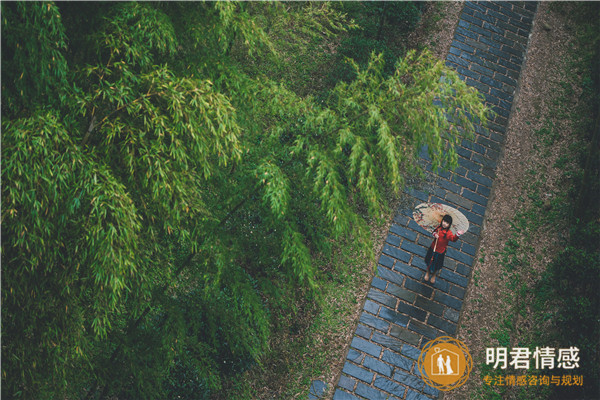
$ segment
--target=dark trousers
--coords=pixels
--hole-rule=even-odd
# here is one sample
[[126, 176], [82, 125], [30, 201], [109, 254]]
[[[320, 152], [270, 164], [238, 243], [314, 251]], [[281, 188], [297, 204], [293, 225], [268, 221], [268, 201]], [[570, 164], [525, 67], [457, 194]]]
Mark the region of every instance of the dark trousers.
[[[425, 262], [428, 267], [429, 273], [434, 274], [442, 268], [444, 263], [445, 253], [434, 253], [432, 248], [430, 246], [425, 257]], [[432, 259], [433, 256], [433, 261]]]

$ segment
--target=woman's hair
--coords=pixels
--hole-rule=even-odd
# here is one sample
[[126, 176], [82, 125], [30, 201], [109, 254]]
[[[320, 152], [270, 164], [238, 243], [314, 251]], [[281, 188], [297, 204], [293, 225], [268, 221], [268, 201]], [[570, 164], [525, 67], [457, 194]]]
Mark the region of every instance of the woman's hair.
[[[449, 223], [448, 230], [451, 227], [452, 223], [452, 217], [448, 214], [447, 214], [442, 218], [442, 222], [445, 221]], [[440, 221], [440, 225], [441, 227], [441, 223]]]

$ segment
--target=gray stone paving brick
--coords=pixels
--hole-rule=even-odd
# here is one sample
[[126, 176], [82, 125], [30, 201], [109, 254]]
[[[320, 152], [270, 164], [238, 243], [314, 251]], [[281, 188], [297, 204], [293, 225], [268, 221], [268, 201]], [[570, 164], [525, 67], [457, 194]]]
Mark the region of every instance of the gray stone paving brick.
[[[466, 39], [471, 39], [476, 40], [481, 36], [478, 34], [470, 31], [460, 26], [456, 28], [456, 34], [455, 39], [458, 41], [465, 42], [466, 44]], [[463, 35], [461, 36], [458, 35]]]
[[500, 100], [496, 97], [489, 94], [484, 94], [485, 102], [486, 107], [490, 107], [493, 105], [498, 105]]
[[418, 199], [423, 201], [427, 201], [428, 197], [426, 193], [417, 189], [409, 187], [405, 187], [404, 192]]
[[371, 328], [369, 328], [366, 326], [359, 323], [355, 332], [358, 335], [363, 337], [367, 339], [369, 339], [373, 331]]
[[476, 248], [473, 246], [467, 243], [463, 243], [461, 247], [461, 250], [466, 253], [472, 256], [475, 256], [476, 252]]
[[494, 17], [478, 11], [476, 11], [473, 16], [473, 17], [493, 24], [495, 23], [497, 19]]
[[513, 87], [516, 87], [517, 85], [517, 81], [513, 79], [503, 75], [499, 74], [495, 74], [494, 78]]
[[444, 306], [440, 304], [424, 298], [420, 296], [418, 296], [415, 303], [415, 306], [422, 308], [424, 310], [437, 315], [440, 316], [442, 315], [445, 307]]
[[413, 361], [407, 358], [389, 350], [385, 350], [382, 356], [382, 360], [387, 362], [390, 364], [407, 371], [410, 371], [411, 367], [412, 367]]
[[421, 351], [418, 347], [414, 347], [409, 345], [405, 345], [402, 350], [402, 355], [404, 355], [414, 360], [418, 360], [419, 357], [421, 353]]
[[489, 158], [479, 154], [474, 154], [472, 158], [472, 160], [478, 163], [483, 165], [484, 167], [488, 167], [495, 168], [497, 162], [493, 160], [489, 159]]
[[453, 203], [457, 206], [463, 207], [463, 208], [467, 209], [471, 209], [474, 203], [470, 200], [466, 199], [463, 197], [459, 195], [457, 195], [453, 193], [449, 193], [446, 197], [446, 200]]
[[456, 55], [456, 56], [460, 56], [463, 51], [456, 47], [452, 46], [449, 50], [450, 53]]
[[389, 268], [392, 268], [394, 263], [394, 259], [385, 255], [382, 254], [379, 259], [379, 264], [380, 264]]
[[497, 5], [491, 2], [486, 2], [485, 5], [486, 3], [485, 7], [491, 9], [496, 10], [494, 11], [499, 11], [500, 9], [501, 8]]
[[[400, 352], [404, 343], [390, 336], [378, 333], [374, 333], [372, 340], [377, 343], [382, 345], [386, 348], [399, 352]], [[393, 328], [396, 326], [392, 326], [392, 330]]]
[[353, 364], [349, 362], [346, 362], [342, 371], [342, 372], [355, 378], [363, 381], [368, 383], [372, 382], [374, 375], [373, 373], [363, 368]]
[[463, 42], [457, 40], [453, 40], [452, 44], [451, 42], [451, 47], [454, 47], [459, 49], [468, 53], [473, 53], [475, 49], [472, 47]]
[[483, 217], [474, 213], [460, 209], [460, 210], [467, 218], [470, 224], [474, 223], [480, 226], [482, 225], [483, 221]]
[[461, 176], [455, 175], [453, 177], [453, 181], [464, 187], [468, 188], [472, 190], [476, 190], [477, 185], [476, 183]]
[[[395, 247], [385, 244], [382, 251], [385, 254], [392, 257], [397, 260], [400, 260], [404, 262], [408, 262], [410, 259], [411, 255]], [[402, 245], [404, 249], [404, 243], [406, 243], [406, 241], [402, 244]]]
[[375, 315], [378, 313], [379, 309], [379, 305], [370, 300], [366, 300], [365, 304], [363, 309]]
[[397, 284], [402, 285], [404, 278], [403, 276], [397, 273], [391, 271], [391, 270], [384, 267], [379, 266], [377, 269], [377, 272], [380, 278]]
[[416, 239], [417, 233], [413, 231], [406, 228], [400, 226], [396, 224], [392, 224], [389, 231], [397, 235], [413, 241]]
[[461, 142], [461, 146], [473, 150], [473, 151], [481, 154], [485, 154], [486, 150], [486, 148], [469, 140], [465, 139], [464, 138]]
[[348, 354], [346, 358], [351, 361], [357, 364], [360, 364], [364, 358], [365, 357], [364, 353], [358, 351], [353, 349], [349, 349]]
[[385, 241], [387, 243], [397, 247], [399, 246], [402, 240], [402, 238], [392, 234], [388, 234]]
[[[492, 87], [490, 92], [492, 95], [504, 100], [511, 102], [513, 101], [514, 97], [513, 95], [508, 93], [503, 90], [499, 90]], [[501, 63], [504, 64], [509, 64], [511, 63], [505, 62]]]
[[[478, 215], [483, 216], [485, 215], [486, 208], [478, 204], [474, 204], [474, 205], [472, 208], [472, 212]], [[487, 196], [485, 197], [490, 197], [488, 196]]]
[[469, 277], [471, 273], [471, 268], [459, 262], [456, 268], [456, 272], [462, 275]]
[[393, 221], [397, 224], [403, 226], [408, 226], [408, 225], [412, 219], [402, 215], [398, 214], [394, 217]]
[[[450, 285], [447, 281], [444, 280], [444, 270], [448, 269], [449, 271], [450, 269], [449, 265], [445, 265], [443, 269], [439, 272], [438, 271], [438, 276], [442, 279], [436, 279], [436, 280], [435, 284], [431, 284], [435, 289], [443, 292], [448, 293]], [[446, 261], [445, 264], [447, 264]]]
[[[489, 31], [491, 30], [483, 29], [482, 27], [474, 26], [471, 25], [470, 30], [472, 32], [485, 37], [490, 37], [492, 36], [492, 32]], [[488, 22], [484, 22], [485, 25]], [[464, 27], [467, 29], [469, 28]]]
[[455, 310], [450, 308], [447, 308], [445, 309], [443, 317], [453, 322], [458, 323], [460, 314], [459, 313], [459, 312]]
[[486, 206], [488, 201], [487, 198], [486, 198], [471, 191], [466, 189], [462, 191], [462, 195], [466, 198], [484, 206]]
[[443, 331], [452, 335], [456, 334], [457, 325], [453, 323], [447, 321], [435, 316], [436, 315], [430, 315], [427, 321], [427, 323]]
[[371, 357], [367, 356], [363, 362], [363, 366], [368, 368], [382, 375], [386, 376], [391, 377], [393, 371], [393, 367]]
[[386, 290], [389, 293], [397, 297], [410, 303], [414, 301], [416, 297], [415, 293], [409, 290], [405, 289], [393, 284], [389, 284]]
[[510, 18], [512, 23], [512, 20], [516, 20], [518, 21], [521, 19], [521, 15], [514, 12], [508, 9], [504, 9], [502, 12], [502, 13]]
[[434, 296], [434, 300], [453, 308], [454, 309], [458, 311], [460, 311], [462, 307], [462, 300], [460, 300], [454, 297], [445, 294], [440, 292], [436, 292]]
[[466, 1], [464, 5], [464, 8], [470, 8], [478, 11], [484, 13], [486, 12], [486, 8], [482, 6], [476, 2], [470, 1]]
[[463, 276], [456, 273], [452, 271], [448, 271], [447, 269], [443, 271], [443, 278], [448, 281], [455, 284], [466, 288], [469, 280]]
[[420, 336], [410, 331], [405, 328], [394, 325], [393, 324], [390, 330], [390, 335], [403, 341], [414, 346], [418, 346], [420, 340]]
[[414, 256], [411, 262], [411, 265], [415, 267], [421, 269], [419, 270], [425, 271], [426, 267], [427, 267], [423, 258], [415, 257]]
[[461, 19], [466, 21], [474, 25], [475, 26], [479, 26], [480, 28], [483, 24], [483, 21], [479, 19], [475, 18], [471, 16], [466, 13], [464, 13], [461, 15]]
[[[506, 44], [502, 46], [501, 50], [511, 54], [517, 57], [522, 58], [522, 57], [524, 53], [524, 49], [521, 48], [521, 46], [514, 46], [506, 45]], [[510, 84], [513, 86], [517, 86], [517, 85], [516, 81], [514, 84]]]
[[379, 316], [384, 319], [397, 325], [405, 327], [408, 325], [409, 317], [396, 312], [384, 307], [381, 307]]
[[461, 241], [474, 245], [476, 245], [478, 241], [478, 237], [473, 233], [472, 227], [469, 227], [469, 231], [468, 231], [463, 235], [460, 238]]
[[[409, 228], [418, 232], [419, 233], [427, 232], [421, 227], [411, 218], [409, 223], [408, 224], [408, 228]], [[433, 199], [432, 200], [433, 202]]]
[[431, 287], [421, 283], [413, 280], [409, 278], [406, 278], [405, 284], [405, 288], [410, 290], [418, 294], [420, 294], [427, 298], [431, 298], [432, 292], [433, 294], [433, 290]]
[[489, 124], [488, 125], [491, 130], [498, 132], [502, 134], [506, 134], [506, 128], [507, 127], [496, 124], [493, 122], [489, 122]]
[[423, 271], [420, 270], [402, 263], [396, 263], [394, 270], [409, 276], [415, 279], [421, 279], [424, 275]]
[[454, 270], [455, 270], [456, 266], [456, 262], [454, 259], [450, 258], [445, 258], [444, 263], [444, 265], [445, 269]]
[[[489, 79], [494, 76], [494, 71], [488, 68], [475, 64], [471, 66], [471, 70], [475, 71], [481, 74], [481, 76], [482, 82], [487, 83], [482, 79], [484, 78]], [[489, 84], [488, 82], [488, 85], [493, 86]]]
[[[417, 243], [420, 245], [425, 247], [428, 248], [430, 247], [433, 240], [432, 237], [421, 235]], [[419, 257], [413, 257], [413, 263], [415, 259], [423, 260]]]
[[446, 59], [446, 60], [456, 64], [464, 67], [467, 68], [469, 67], [469, 62], [452, 54], [449, 54]]
[[390, 324], [386, 321], [382, 320], [382, 319], [367, 313], [363, 312], [359, 318], [359, 322], [384, 332], [387, 332]]
[[408, 326], [408, 329], [412, 330], [430, 339], [434, 339], [442, 335], [442, 333], [436, 329], [429, 325], [419, 322], [415, 320], [411, 320]]
[[[445, 189], [456, 194], [458, 194], [459, 193], [461, 188], [457, 185], [450, 182], [444, 179], [443, 178], [440, 182], [441, 186]], [[464, 151], [462, 155], [464, 156]], [[466, 151], [468, 151], [469, 150], [464, 150]], [[469, 154], [470, 156], [470, 151]]]
[[489, 139], [481, 136], [477, 137], [477, 143], [478, 143], [489, 148], [491, 148], [495, 150], [500, 150], [501, 146], [500, 144]]
[[403, 302], [399, 302], [396, 309], [400, 312], [408, 315], [419, 320], [424, 322], [426, 318], [427, 313], [425, 311]]
[[371, 286], [379, 289], [383, 291], [385, 291], [385, 290], [387, 286], [387, 282], [378, 277], [373, 277], [373, 279], [371, 283]]
[[[427, 249], [424, 247], [408, 241], [404, 241], [402, 244], [401, 249], [405, 250], [412, 253], [423, 257], [426, 255]], [[402, 259], [402, 261], [407, 262], [411, 259], [409, 255], [408, 259]]]
[[509, 23], [506, 23], [502, 21], [498, 21], [494, 27], [494, 28], [500, 30], [500, 29], [504, 30], [501, 32], [508, 31], [515, 33], [518, 33], [518, 28], [513, 25]]
[[373, 289], [371, 288], [368, 293], [367, 297], [384, 305], [390, 308], [394, 308], [396, 306], [397, 300], [390, 296], [378, 290]]
[[479, 172], [481, 168], [481, 166], [472, 161], [459, 157], [458, 160], [458, 164], [462, 166], [468, 170], [466, 171], [472, 171]]
[[518, 72], [520, 72], [521, 67], [521, 63], [519, 62], [515, 62], [510, 59], [499, 59], [498, 62], [499, 64], [512, 70]]
[[350, 391], [353, 391], [357, 381], [344, 375], [341, 375], [338, 384], [341, 387]]
[[359, 398], [353, 395], [339, 389], [336, 389], [335, 394], [334, 392], [333, 400], [360, 400]]
[[499, 80], [492, 78], [484, 76], [481, 77], [481, 82], [493, 88], [500, 89], [502, 89], [503, 85]]
[[421, 390], [425, 384], [422, 378], [405, 372], [401, 370], [397, 370], [392, 379], [395, 381], [399, 382], [416, 390]]
[[[481, 40], [481, 42], [486, 44], [492, 47], [497, 48], [501, 48], [502, 44], [503, 43], [499, 43], [496, 39], [492, 39], [494, 40], [487, 38], [483, 37], [479, 40]], [[492, 36], [496, 36], [500, 37], [499, 35], [495, 34]]]
[[406, 391], [404, 387], [390, 380], [383, 377], [377, 377], [374, 382], [374, 386], [386, 392], [396, 396], [400, 398], [403, 398]]
[[410, 389], [408, 389], [405, 400], [431, 400], [432, 398], [423, 394]]
[[385, 393], [371, 387], [365, 385], [360, 382], [357, 386], [355, 393], [367, 399], [372, 400], [388, 400], [390, 396]]
[[490, 90], [488, 86], [478, 81], [476, 81], [470, 78], [469, 77], [466, 81], [467, 84], [474, 87], [478, 89], [482, 94], [489, 93], [489, 89]]
[[473, 257], [469, 255], [453, 249], [448, 249], [446, 252], [446, 258], [449, 257], [457, 261], [465, 264], [469, 266], [473, 266]]
[[364, 352], [378, 358], [380, 356], [382, 348], [379, 346], [358, 337], [354, 337], [351, 343], [351, 347]]
[[487, 14], [488, 13], [491, 16], [505, 22], [507, 22], [509, 21], [509, 17], [497, 11], [493, 10], [488, 10]]

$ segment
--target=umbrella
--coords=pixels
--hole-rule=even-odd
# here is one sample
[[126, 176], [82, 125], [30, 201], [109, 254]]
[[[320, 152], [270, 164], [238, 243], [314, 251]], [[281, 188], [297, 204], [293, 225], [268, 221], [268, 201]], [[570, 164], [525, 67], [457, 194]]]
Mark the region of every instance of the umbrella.
[[469, 229], [469, 223], [465, 215], [458, 210], [450, 206], [438, 203], [422, 203], [415, 207], [413, 214], [413, 218], [417, 224], [429, 232], [432, 233], [440, 224], [444, 215], [450, 215], [453, 221], [450, 229], [455, 235], [458, 230], [461, 230], [465, 232]]

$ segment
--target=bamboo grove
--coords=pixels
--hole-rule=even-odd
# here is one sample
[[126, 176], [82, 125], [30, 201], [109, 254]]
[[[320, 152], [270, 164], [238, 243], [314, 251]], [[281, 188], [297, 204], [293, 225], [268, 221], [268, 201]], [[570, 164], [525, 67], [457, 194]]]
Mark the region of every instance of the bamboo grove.
[[457, 164], [456, 144], [475, 129], [473, 121], [486, 121], [486, 110], [477, 94], [427, 52], [410, 52], [396, 62], [393, 73], [384, 73], [383, 55], [374, 53], [366, 67], [347, 59], [354, 72], [353, 79], [336, 82], [323, 98], [297, 93], [270, 66], [285, 65], [290, 43], [299, 48], [323, 39], [342, 35], [355, 25], [338, 5], [305, 3], [165, 2], [147, 3], [111, 2], [2, 2], [2, 394], [8, 398], [186, 398], [186, 391], [199, 398], [218, 391], [225, 378], [257, 362], [268, 349], [272, 312], [301, 295], [318, 300], [321, 275], [313, 260], [318, 253], [327, 252], [337, 237], [348, 236], [369, 249], [367, 221], [385, 208], [385, 191], [400, 191], [407, 177], [421, 172], [417, 152], [426, 145], [435, 167], [450, 168]]

